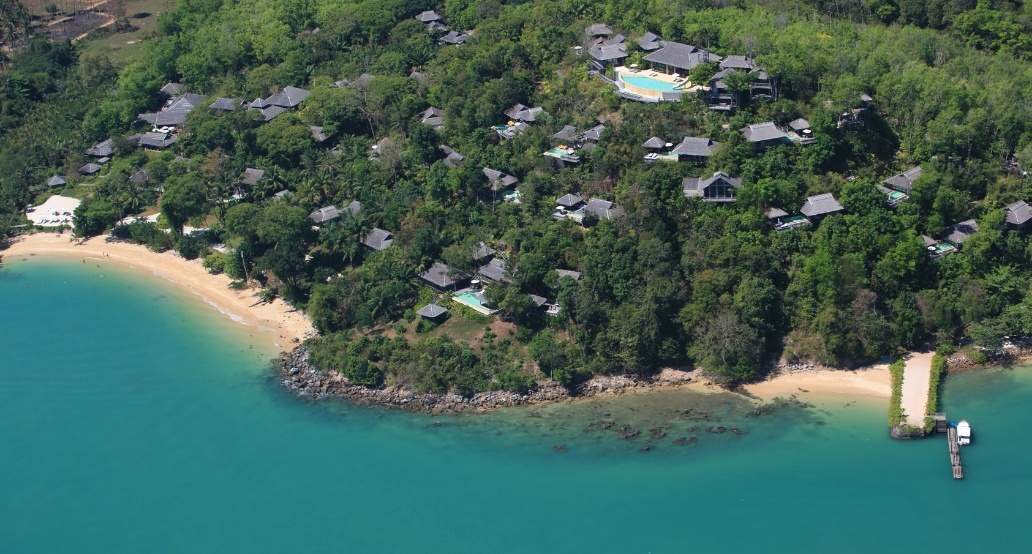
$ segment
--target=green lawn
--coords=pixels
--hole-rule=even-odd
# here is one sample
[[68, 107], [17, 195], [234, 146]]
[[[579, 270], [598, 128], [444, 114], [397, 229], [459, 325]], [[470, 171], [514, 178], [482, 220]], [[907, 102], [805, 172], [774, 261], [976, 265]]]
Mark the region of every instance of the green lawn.
[[133, 27], [132, 31], [116, 33], [113, 25], [95, 32], [81, 41], [86, 52], [104, 54], [108, 56], [116, 66], [121, 67], [132, 61], [139, 55], [141, 42], [145, 34], [155, 29], [158, 14], [175, 8], [177, 0], [124, 0], [125, 10]]

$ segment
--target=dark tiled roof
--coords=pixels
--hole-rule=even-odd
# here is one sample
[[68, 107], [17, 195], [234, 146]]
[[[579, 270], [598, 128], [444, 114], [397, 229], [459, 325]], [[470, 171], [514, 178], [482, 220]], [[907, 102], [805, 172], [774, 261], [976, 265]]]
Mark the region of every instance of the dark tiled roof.
[[444, 125], [443, 113], [440, 109], [431, 106], [420, 115], [422, 123], [435, 127], [439, 127]]
[[749, 142], [764, 142], [768, 141], [781, 140], [788, 136], [772, 122], [765, 122], [763, 123], [749, 125], [749, 126], [739, 129]]
[[656, 50], [662, 47], [663, 43], [663, 39], [654, 33], [647, 32], [639, 38], [638, 41], [639, 46], [644, 50], [649, 51]]
[[266, 103], [270, 105], [279, 106], [285, 108], [292, 108], [297, 106], [311, 94], [308, 90], [291, 86], [287, 86], [280, 91], [266, 99]]
[[911, 168], [884, 181], [889, 187], [906, 192], [912, 191], [914, 181], [921, 177], [923, 170], [919, 165]]
[[279, 115], [286, 112], [287, 108], [280, 106], [271, 105], [264, 108], [258, 110], [262, 115], [265, 122], [270, 121]]
[[499, 258], [494, 258], [483, 266], [480, 267], [477, 274], [487, 279], [497, 282], [511, 283], [512, 280], [507, 271], [505, 261]]
[[210, 108], [225, 111], [233, 111], [242, 104], [242, 99], [219, 97], [209, 106]]
[[248, 186], [254, 186], [262, 179], [265, 174], [264, 170], [252, 168], [246, 168], [241, 177], [241, 184]]
[[774, 219], [782, 217], [788, 217], [789, 213], [779, 208], [771, 207], [765, 211], [765, 217], [769, 219]]
[[749, 57], [740, 55], [731, 55], [720, 62], [719, 67], [723, 69], [740, 69], [750, 71], [758, 70], [758, 68], [753, 59]]
[[801, 131], [812, 128], [810, 124], [805, 118], [799, 118], [789, 123], [789, 127], [796, 131]]
[[800, 213], [808, 217], [825, 215], [839, 212], [844, 210], [843, 206], [837, 201], [831, 193], [823, 194], [809, 197], [800, 209]]
[[545, 114], [544, 109], [541, 107], [530, 108], [521, 104], [517, 104], [504, 112], [505, 115], [515, 120], [527, 122], [533, 122], [540, 115]]
[[129, 178], [131, 182], [141, 185], [145, 184], [149, 182], [150, 178], [149, 172], [144, 168], [139, 168], [131, 174]]
[[422, 317], [432, 319], [448, 313], [448, 310], [434, 303], [430, 303], [419, 310], [416, 313]]
[[471, 33], [461, 33], [454, 31], [449, 31], [446, 35], [442, 36], [439, 40], [440, 43], [457, 45], [465, 43], [472, 35]]
[[477, 246], [473, 253], [473, 260], [481, 260], [493, 255], [497, 253], [497, 250], [488, 246], [485, 242], [480, 242]]
[[445, 154], [444, 163], [449, 167], [455, 167], [465, 159], [465, 157], [447, 145], [442, 145], [438, 148]]
[[68, 183], [63, 176], [59, 175], [54, 175], [48, 179], [47, 184], [49, 187], [53, 187], [62, 186]]
[[420, 274], [421, 278], [440, 288], [444, 288], [449, 287], [465, 279], [465, 275], [461, 273], [457, 273], [454, 275], [449, 275], [451, 272], [448, 266], [440, 262], [436, 262], [430, 268]]
[[371, 232], [363, 239], [362, 243], [367, 246], [375, 250], [383, 250], [391, 246], [393, 239], [391, 233], [379, 228], [373, 228]]
[[159, 132], [147, 132], [137, 136], [139, 146], [160, 149], [164, 149], [177, 141], [177, 137], [171, 135], [167, 133]]
[[513, 186], [520, 181], [515, 177], [493, 169], [485, 167], [483, 171], [484, 174], [489, 180], [492, 190], [497, 190], [500, 188], [506, 188]]
[[606, 46], [619, 46], [623, 47], [623, 42], [627, 39], [623, 34], [618, 34], [611, 38], [604, 40], [602, 44]]
[[532, 300], [536, 307], [540, 308], [547, 303], [547, 298], [532, 294], [530, 296]]
[[335, 206], [331, 205], [318, 209], [310, 214], [310, 219], [315, 223], [320, 224], [337, 219], [340, 215], [339, 211]]
[[685, 137], [683, 141], [673, 148], [672, 152], [678, 155], [700, 157], [709, 157], [715, 154], [720, 148], [720, 143], [711, 140], [705, 137]]
[[624, 212], [622, 209], [609, 201], [593, 198], [584, 206], [584, 211], [595, 215], [601, 219], [611, 219], [620, 215]]
[[91, 175], [99, 172], [103, 167], [95, 163], [88, 163], [79, 168], [80, 173], [87, 175]]
[[431, 10], [427, 10], [422, 12], [416, 16], [416, 19], [424, 23], [428, 23], [442, 19], [435, 11]]
[[956, 245], [962, 244], [964, 242], [980, 229], [975, 220], [968, 220], [953, 225], [946, 228], [946, 240]]
[[88, 155], [96, 157], [107, 157], [112, 155], [115, 151], [112, 138], [96, 144], [85, 152]]
[[680, 69], [689, 70], [706, 63], [722, 60], [722, 57], [704, 50], [700, 50], [691, 45], [667, 41], [662, 48], [647, 55], [643, 58], [647, 62], [662, 64]]
[[599, 142], [601, 135], [606, 129], [605, 125], [599, 124], [583, 133], [582, 138], [583, 140], [593, 142]]
[[1032, 220], [1032, 206], [1030, 206], [1024, 201], [1017, 201], [1005, 207], [1006, 219], [1007, 223], [1020, 226], [1024, 225], [1030, 220]]
[[737, 177], [731, 177], [727, 174], [723, 172], [715, 172], [713, 176], [705, 179], [701, 177], [696, 178], [688, 177], [683, 179], [683, 192], [686, 197], [706, 197], [705, 191], [709, 187], [715, 185], [725, 185], [734, 188], [738, 188], [742, 186], [742, 179]]
[[657, 149], [663, 149], [666, 145], [666, 141], [658, 137], [653, 136], [642, 145], [646, 148]]
[[185, 90], [185, 85], [178, 83], [173, 83], [171, 82], [161, 87], [160, 91], [170, 96], [174, 96], [182, 94]]
[[576, 281], [580, 281], [582, 277], [581, 273], [576, 271], [561, 269], [557, 269], [555, 270], [558, 275], [560, 279], [564, 277], [569, 277]]
[[574, 142], [577, 138], [577, 131], [575, 127], [571, 125], [565, 125], [560, 131], [551, 136], [553, 138], [562, 141], [570, 142]]
[[572, 208], [580, 204], [585, 203], [582, 197], [576, 194], [569, 193], [557, 199], [556, 203], [561, 206], [568, 208]]
[[590, 36], [600, 36], [604, 35], [607, 36], [612, 34], [613, 32], [612, 28], [607, 25], [603, 24], [595, 24], [588, 26], [585, 30], [586, 34]]

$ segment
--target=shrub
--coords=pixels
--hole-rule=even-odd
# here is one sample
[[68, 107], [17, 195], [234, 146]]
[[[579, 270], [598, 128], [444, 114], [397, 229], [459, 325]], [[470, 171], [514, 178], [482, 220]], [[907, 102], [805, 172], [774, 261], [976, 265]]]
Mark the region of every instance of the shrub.
[[179, 238], [175, 245], [175, 250], [179, 255], [188, 260], [192, 260], [198, 258], [201, 254], [205, 246], [202, 238], [192, 234], [190, 235], [185, 235]]
[[896, 427], [902, 424], [903, 420], [903, 411], [901, 406], [902, 394], [903, 373], [905, 364], [904, 360], [900, 359], [894, 362], [890, 365], [891, 387], [891, 392], [889, 405], [888, 422], [890, 428]]
[[225, 264], [224, 256], [221, 252], [213, 251], [206, 255], [201, 265], [210, 273], [215, 274], [219, 274], [223, 273]]

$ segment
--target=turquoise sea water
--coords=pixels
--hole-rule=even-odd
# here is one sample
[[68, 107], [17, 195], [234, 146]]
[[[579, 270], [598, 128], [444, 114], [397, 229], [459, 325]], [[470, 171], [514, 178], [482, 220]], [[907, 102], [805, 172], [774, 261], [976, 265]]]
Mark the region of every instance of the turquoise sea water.
[[[802, 398], [816, 407], [785, 404], [769, 415], [745, 417], [755, 406], [742, 397], [682, 392], [630, 395], [463, 418], [437, 418], [330, 403], [310, 405], [289, 396], [269, 377], [254, 329], [235, 324], [194, 298], [132, 271], [52, 260], [12, 261], [0, 273], [0, 324], [4, 357], [0, 373], [0, 552], [750, 552], [922, 552], [1017, 551], [1027, 543], [1024, 521], [1032, 480], [1028, 467], [1032, 446], [1024, 437], [1032, 393], [1032, 371], [1003, 369], [949, 376], [941, 398], [951, 416], [972, 421], [976, 443], [963, 451], [967, 480], [953, 482], [944, 439], [895, 443], [886, 437], [884, 400], [842, 397]], [[744, 429], [742, 436], [705, 432], [713, 424]], [[641, 431], [635, 438], [618, 439], [619, 428]], [[675, 446], [674, 439], [692, 436], [698, 444]]]

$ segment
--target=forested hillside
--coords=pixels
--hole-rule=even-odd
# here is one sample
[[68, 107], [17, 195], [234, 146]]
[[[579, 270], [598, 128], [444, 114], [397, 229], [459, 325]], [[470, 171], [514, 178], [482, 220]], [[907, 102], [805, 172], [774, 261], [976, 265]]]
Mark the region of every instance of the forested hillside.
[[[75, 217], [78, 234], [100, 234], [129, 214], [161, 212], [158, 221], [117, 227], [114, 235], [205, 260], [205, 267], [260, 284], [308, 311], [323, 337], [310, 341], [315, 360], [365, 384], [400, 383], [422, 390], [462, 392], [525, 387], [546, 376], [567, 383], [605, 372], [650, 372], [660, 366], [696, 363], [733, 381], [756, 376], [770, 358], [810, 359], [832, 364], [871, 359], [931, 342], [948, 347], [964, 337], [993, 348], [1007, 336], [1032, 333], [1032, 246], [1025, 231], [1009, 223], [1004, 207], [1032, 197], [1032, 101], [1028, 7], [1020, 3], [898, 1], [782, 3], [615, 0], [476, 1], [185, 0], [161, 18], [139, 61], [117, 70], [103, 57], [80, 55], [76, 46], [35, 41], [15, 51], [0, 77], [0, 225], [10, 234], [26, 206], [58, 191], [84, 199]], [[777, 80], [775, 98], [742, 97], [730, 112], [711, 109], [702, 91], [675, 102], [635, 102], [590, 73], [588, 25], [601, 23], [628, 38], [626, 64], [649, 65], [636, 40], [647, 32], [722, 56], [747, 56]], [[151, 130], [137, 115], [159, 109], [168, 98], [158, 91], [170, 82], [208, 98], [179, 126], [176, 143], [160, 151], [137, 147], [125, 136]], [[475, 275], [493, 250], [506, 276], [487, 285], [481, 296], [497, 315], [481, 315], [419, 277], [440, 261], [452, 275]], [[646, 141], [655, 135], [676, 144], [684, 137], [703, 137], [721, 145], [707, 161], [645, 162]], [[208, 108], [217, 97], [252, 102], [289, 86], [312, 92], [303, 102], [268, 121], [258, 110]], [[758, 148], [739, 130], [766, 121], [783, 128], [805, 117], [811, 142]], [[733, 202], [709, 202], [685, 193], [684, 177], [708, 177], [719, 171], [742, 180]], [[793, 215], [821, 193], [832, 193], [845, 210], [778, 232], [771, 207]], [[611, 217], [555, 217], [556, 200], [570, 193], [615, 203]], [[580, 132], [604, 125], [569, 164], [544, 155], [567, 124]], [[97, 175], [80, 175], [89, 147], [110, 137], [118, 151]], [[955, 236], [952, 225], [970, 220], [978, 223], [950, 255], [931, 257], [927, 245]], [[918, 165], [923, 170], [901, 202], [886, 196], [885, 180]], [[434, 9], [447, 29], [468, 33], [463, 44], [449, 44], [416, 16]], [[515, 104], [544, 108], [520, 133], [503, 136]], [[515, 194], [493, 189], [484, 167], [516, 178]], [[374, 228], [390, 232], [394, 243], [380, 251], [362, 243]], [[703, 85], [722, 68], [714, 60], [694, 68], [688, 78]], [[432, 301], [451, 310], [443, 323], [414, 314]], [[308, 214], [333, 204], [343, 215], [325, 223]], [[240, 187], [246, 167], [265, 171], [252, 186]], [[65, 188], [48, 191], [48, 176], [69, 175]], [[443, 126], [423, 124], [429, 107], [438, 108]], [[737, 95], [749, 82], [736, 76], [727, 83]], [[184, 225], [209, 229], [205, 234], [184, 234]], [[447, 160], [442, 144], [462, 155]], [[554, 305], [550, 315], [535, 297]]]

